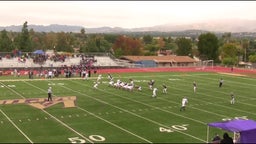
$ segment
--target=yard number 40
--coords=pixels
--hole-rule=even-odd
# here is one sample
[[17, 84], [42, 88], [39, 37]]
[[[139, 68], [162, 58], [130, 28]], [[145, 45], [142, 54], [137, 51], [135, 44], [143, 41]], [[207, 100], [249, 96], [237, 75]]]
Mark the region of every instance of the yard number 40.
[[189, 125], [188, 124], [184, 124], [182, 125], [174, 125], [170, 127], [172, 128], [167, 128], [159, 127], [159, 131], [161, 132], [165, 132], [169, 133], [170, 132], [174, 132], [176, 130], [183, 131], [187, 130], [187, 127], [185, 127]]
[[[91, 135], [90, 134], [89, 139], [93, 141], [100, 142], [105, 141], [105, 138], [103, 136], [97, 135]], [[85, 143], [87, 142], [85, 140], [78, 137], [74, 137], [72, 138], [68, 138], [71, 143], [82, 143], [80, 144]]]

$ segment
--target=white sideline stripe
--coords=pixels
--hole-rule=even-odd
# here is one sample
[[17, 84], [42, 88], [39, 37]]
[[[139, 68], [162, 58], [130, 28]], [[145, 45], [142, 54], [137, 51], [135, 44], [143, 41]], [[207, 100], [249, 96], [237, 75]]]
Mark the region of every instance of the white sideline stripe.
[[14, 93], [18, 95], [24, 99], [26, 98], [14, 90], [7, 86], [1, 82], [0, 83], [0, 84], [5, 86], [6, 88], [10, 90]]
[[[97, 118], [102, 120], [120, 129], [130, 134], [132, 134], [132, 135], [137, 137], [149, 143], [154, 143], [150, 141], [131, 132], [113, 123], [111, 123], [111, 122], [104, 119], [100, 117], [95, 115], [95, 114], [89, 112], [84, 109], [77, 106], [77, 108], [94, 116], [97, 117]], [[44, 110], [43, 111], [55, 119], [61, 123], [63, 123], [66, 127], [66, 124], [65, 124], [61, 121], [54, 117], [50, 114]], [[34, 87], [43, 91], [44, 90], [40, 88], [29, 83], [24, 81], [26, 83], [29, 85], [30, 85]]]
[[[220, 91], [215, 91], [211, 89], [203, 88], [202, 87], [199, 89], [205, 89], [203, 90], [211, 91], [216, 93], [220, 93], [225, 95], [229, 95], [225, 93]], [[244, 100], [238, 100], [240, 101], [236, 101], [236, 103], [240, 103], [244, 105], [253, 106], [251, 107], [256, 107], [256, 105], [246, 103], [242, 102]], [[227, 101], [227, 98], [219, 97], [214, 97], [214, 98], [223, 100]], [[239, 98], [250, 99], [252, 99], [244, 96], [243, 96], [239, 95]], [[177, 88], [173, 88], [181, 91], [184, 91], [182, 90]], [[211, 96], [209, 96], [205, 94], [201, 94], [209, 97], [213, 97]]]
[[146, 139], [131, 132], [113, 123], [98, 116], [80, 107], [77, 107], [77, 108], [90, 114], [98, 118], [99, 119], [103, 120], [101, 121], [106, 121], [104, 122], [111, 124], [109, 125], [113, 125], [113, 126], [118, 128], [128, 133], [141, 139], [149, 143], [154, 143]]
[[[222, 75], [224, 77], [229, 77], [234, 78], [235, 77], [236, 78], [249, 80], [254, 81], [254, 78], [246, 77], [240, 77], [229, 75], [223, 74], [225, 75], [221, 74], [214, 74], [217, 76]], [[228, 82], [234, 83], [238, 83], [243, 85], [252, 86], [256, 86], [255, 84], [251, 84], [238, 82], [231, 80]], [[209, 78], [205, 78], [205, 79], [216, 80], [216, 79]], [[195, 75], [190, 75], [193, 76]]]
[[1, 113], [7, 118], [10, 123], [12, 123], [12, 125], [25, 137], [30, 143], [34, 143], [33, 142], [20, 128], [7, 116], [0, 108]]
[[[230, 80], [229, 79], [228, 83], [240, 84], [241, 85], [238, 87], [243, 87], [242, 85], [247, 85], [247, 86], [243, 86], [246, 88], [248, 88], [248, 86], [253, 87], [256, 86], [256, 85], [245, 83], [238, 82]], [[201, 79], [203, 78], [199, 79], [204, 82], [206, 81], [202, 79], [210, 79], [208, 80], [211, 80], [207, 82], [209, 83], [213, 83], [213, 82], [216, 84], [214, 84], [217, 88], [218, 86], [218, 80], [210, 78], [205, 78]], [[197, 76], [191, 75], [191, 77], [195, 77]], [[217, 91], [217, 92], [222, 93], [224, 92]], [[243, 97], [246, 98], [248, 97]], [[215, 83], [217, 82], [217, 84]], [[225, 84], [225, 81], [224, 82]]]
[[[252, 115], [256, 115], [255, 113], [253, 113], [246, 111], [238, 109], [237, 108], [224, 106], [217, 103], [214, 104], [217, 105], [221, 107], [223, 107], [227, 109], [230, 109], [238, 111], [245, 113], [248, 113]], [[200, 100], [196, 99], [196, 98], [191, 97], [189, 98], [194, 99], [197, 101], [200, 101], [208, 103], [206, 102], [208, 101]], [[208, 97], [213, 97], [207, 94], [200, 94]], [[181, 91], [187, 91], [189, 90], [185, 90], [181, 89], [183, 90], [176, 88], [177, 89]], [[225, 98], [221, 98], [217, 97], [219, 99], [223, 99]], [[216, 98], [215, 96], [214, 98]]]
[[[185, 133], [181, 131], [178, 131], [170, 127], [160, 123], [147, 118], [136, 114], [127, 110], [114, 105], [110, 104], [106, 102], [90, 96], [77, 91], [71, 89], [64, 86], [61, 87], [63, 87], [70, 90], [74, 92], [80, 93], [80, 94], [90, 98], [95, 99], [95, 100], [100, 102], [111, 106], [126, 112], [136, 116], [140, 118], [144, 119], [158, 125], [166, 127], [170, 129], [172, 129], [172, 130], [177, 132], [188, 136], [201, 141], [204, 142], [208, 142], [192, 135]], [[164, 110], [161, 109], [157, 107], [154, 107], [150, 105], [146, 104], [133, 100], [126, 98], [124, 99], [126, 99], [137, 102], [138, 103], [140, 103], [147, 106], [152, 107], [156, 109], [158, 109], [162, 111], [164, 111], [168, 113], [188, 119], [192, 120], [205, 125], [206, 123], [190, 118], [180, 115]], [[80, 84], [81, 86], [81, 83], [75, 82], [76, 83]], [[98, 89], [99, 90], [105, 92], [105, 91]], [[121, 97], [121, 98], [125, 98], [123, 97]], [[75, 81], [70, 81], [73, 82]], [[111, 94], [113, 95], [112, 92]], [[120, 97], [118, 94], [117, 96], [119, 96]], [[87, 87], [89, 87], [88, 85]]]
[[[43, 113], [44, 112], [53, 118], [58, 122], [67, 128], [80, 136], [91, 143], [95, 143], [93, 142], [89, 139], [84, 136], [69, 126], [60, 120], [58, 119], [57, 118], [46, 111], [42, 109]], [[22, 81], [25, 83], [36, 88], [41, 90], [44, 91], [44, 90], [27, 82], [26, 81]]]
[[[44, 79], [37, 78], [31, 79], [8, 79], [0, 80], [0, 82], [8, 82], [23, 81], [46, 81], [51, 80], [51, 81], [66, 80], [84, 80], [83, 78], [79, 77], [74, 77], [68, 78], [62, 77], [64, 78], [58, 78], [46, 79], [48, 78]], [[171, 76], [169, 75], [161, 75], [157, 76], [153, 76], [156, 77]], [[134, 75], [133, 77], [149, 77], [147, 76], [143, 76], [139, 75], [139, 76]], [[97, 77], [92, 77], [88, 78], [88, 80], [95, 79], [97, 79]], [[205, 74], [199, 73], [201, 74], [192, 74], [195, 75], [207, 75], [209, 74]], [[170, 75], [173, 76], [182, 76], [179, 74], [175, 75]], [[130, 78], [130, 76], [126, 76], [128, 77], [121, 77], [124, 78]]]

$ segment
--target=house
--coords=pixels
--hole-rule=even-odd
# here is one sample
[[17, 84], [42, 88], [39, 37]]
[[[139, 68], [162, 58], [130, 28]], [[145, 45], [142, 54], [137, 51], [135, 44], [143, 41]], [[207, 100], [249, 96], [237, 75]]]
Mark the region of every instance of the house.
[[188, 56], [182, 56], [171, 55], [167, 56], [123, 56], [119, 58], [125, 60], [129, 61], [129, 63], [137, 65], [140, 65], [140, 67], [169, 67], [186, 66], [196, 66], [197, 62], [197, 61], [192, 58]]

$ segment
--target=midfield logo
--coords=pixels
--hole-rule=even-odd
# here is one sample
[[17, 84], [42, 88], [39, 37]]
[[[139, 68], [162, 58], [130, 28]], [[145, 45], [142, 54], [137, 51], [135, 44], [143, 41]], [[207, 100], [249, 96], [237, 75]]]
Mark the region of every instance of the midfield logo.
[[0, 100], [0, 105], [15, 104], [27, 104], [36, 108], [40, 109], [44, 109], [59, 103], [63, 103], [65, 108], [74, 107], [75, 107], [76, 96], [68, 96], [66, 97], [53, 97], [53, 101], [48, 101], [47, 98], [35, 98], [21, 99], [5, 100]]

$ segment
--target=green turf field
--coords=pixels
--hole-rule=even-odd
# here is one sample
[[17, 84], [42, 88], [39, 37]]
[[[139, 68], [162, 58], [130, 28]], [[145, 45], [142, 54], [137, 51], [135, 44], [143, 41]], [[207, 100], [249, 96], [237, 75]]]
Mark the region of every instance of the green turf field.
[[[38, 79], [28, 80], [28, 78], [0, 77], [0, 98], [1, 102], [0, 109], [0, 142], [3, 143], [207, 143], [207, 123], [237, 118], [250, 119], [256, 120], [256, 99], [255, 95], [256, 79], [247, 77], [242, 77], [218, 74], [216, 73], [182, 73], [171, 72], [167, 73], [129, 73], [113, 74], [114, 80], [120, 79], [127, 82], [132, 78], [135, 84], [142, 86], [142, 91], [136, 91], [131, 92], [107, 86], [108, 82], [107, 75], [103, 74], [103, 78], [97, 89], [93, 88], [94, 83], [97, 75], [95, 75], [88, 80], [76, 79]], [[53, 89], [53, 98], [72, 96], [76, 96], [75, 107], [65, 108], [62, 102], [43, 109], [39, 109], [28, 104], [36, 98], [47, 98], [47, 89], [50, 85]], [[155, 83], [154, 87], [158, 87], [157, 98], [152, 98], [152, 90], [149, 90], [148, 83], [149, 79], [154, 79]], [[180, 111], [181, 101], [184, 96], [187, 96], [189, 102], [185, 111]], [[218, 129], [210, 128], [209, 139], [213, 137], [216, 132], [222, 135], [224, 131]], [[234, 105], [230, 105], [230, 92], [235, 93], [236, 101]], [[162, 85], [164, 82], [168, 88], [168, 94], [162, 94]], [[222, 88], [218, 87], [220, 77], [224, 79], [224, 83]], [[197, 92], [193, 93], [193, 81], [197, 82]], [[7, 100], [14, 100], [8, 103], [19, 103], [21, 104], [8, 104]], [[30, 102], [26, 101], [28, 99], [32, 100]]]

